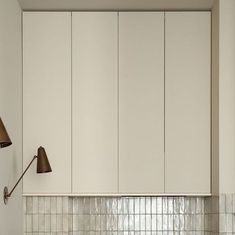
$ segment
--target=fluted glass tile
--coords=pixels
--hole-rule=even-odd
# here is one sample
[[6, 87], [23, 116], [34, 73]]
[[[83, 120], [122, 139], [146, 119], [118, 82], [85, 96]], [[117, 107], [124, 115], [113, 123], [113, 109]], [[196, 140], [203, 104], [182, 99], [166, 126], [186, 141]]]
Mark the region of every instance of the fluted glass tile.
[[33, 226], [32, 215], [26, 215], [26, 232], [32, 232], [33, 228]]
[[190, 231], [191, 229], [191, 216], [192, 215], [188, 214], [186, 215], [185, 216], [185, 231]]
[[128, 217], [128, 229], [129, 231], [134, 230], [134, 215], [133, 214], [129, 214]]
[[64, 214], [68, 214], [69, 212], [69, 198], [67, 197], [62, 197], [62, 213]]
[[[90, 231], [90, 215], [84, 215], [83, 218], [83, 230], [86, 231]], [[103, 222], [105, 221], [102, 221], [101, 219], [102, 228], [101, 230], [105, 230], [106, 226], [107, 225]], [[104, 223], [103, 225], [102, 223]]]
[[185, 208], [184, 203], [184, 197], [180, 197], [179, 200], [180, 214], [184, 214], [185, 209], [183, 208]]
[[157, 215], [153, 214], [151, 217], [151, 230], [153, 231], [157, 230]]
[[45, 197], [45, 214], [50, 214], [51, 210], [51, 205], [50, 204], [51, 202], [50, 197]]
[[146, 214], [146, 206], [145, 197], [141, 197], [140, 200], [140, 214]]
[[57, 228], [56, 221], [56, 216], [57, 215], [53, 214], [51, 216], [51, 232], [56, 232]]
[[146, 216], [141, 214], [140, 217], [140, 230], [142, 231], [146, 230]]
[[203, 210], [202, 212], [202, 202], [201, 198], [197, 197], [195, 200], [196, 210], [196, 214], [202, 214]]
[[67, 214], [63, 214], [62, 221], [63, 219], [63, 232], [69, 232], [69, 225], [68, 227], [69, 221], [69, 215]]
[[86, 219], [84, 215], [78, 215], [77, 219], [78, 217], [78, 231], [84, 231], [85, 229], [85, 221]]
[[90, 230], [95, 230], [96, 228], [96, 219], [95, 221], [96, 217], [95, 215], [90, 215]]
[[140, 198], [135, 198], [135, 208], [134, 211], [135, 209], [135, 214], [140, 214]]
[[47, 214], [45, 216], [45, 232], [50, 232], [51, 230], [51, 216]]
[[156, 214], [157, 212], [157, 201], [156, 197], [152, 197], [151, 200], [151, 214]]
[[168, 211], [168, 214], [173, 214], [174, 208], [173, 198], [172, 197], [168, 197], [167, 202], [168, 200], [168, 209], [167, 207]]
[[163, 213], [162, 206], [162, 198], [161, 197], [157, 197], [157, 214], [162, 214]]
[[112, 199], [110, 198], [106, 198], [105, 202], [106, 204], [106, 214], [112, 214], [113, 213], [112, 208], [113, 210], [112, 205]]
[[38, 232], [39, 230], [39, 221], [38, 214], [33, 214], [32, 219], [33, 232]]
[[[215, 202], [212, 207], [220, 205], [218, 198], [194, 197], [64, 197], [38, 197], [24, 197], [24, 228], [25, 234], [33, 233], [39, 235], [53, 235], [100, 234], [117, 234], [115, 235], [126, 234], [145, 234], [143, 235], [152, 234], [177, 234], [181, 235], [201, 233], [212, 231], [218, 231], [219, 215], [214, 213], [219, 209], [210, 210], [210, 202], [214, 200]], [[228, 211], [230, 216], [224, 215], [224, 231], [228, 230], [232, 233], [235, 229], [235, 218], [227, 207], [226, 200], [224, 200], [226, 211]], [[229, 196], [225, 195], [225, 198], [232, 198], [229, 204], [233, 211], [234, 194]], [[205, 215], [204, 205], [206, 205], [208, 214]]]
[[[90, 214], [90, 198], [89, 197], [85, 197], [83, 201], [83, 214]], [[105, 204], [107, 203], [105, 201], [104, 204]], [[105, 209], [106, 207], [106, 205], [105, 205]]]
[[96, 231], [100, 231], [101, 229], [100, 230], [101, 226], [101, 220], [100, 215], [96, 215], [96, 229], [95, 227]]
[[190, 200], [190, 208], [191, 214], [196, 214], [196, 201], [194, 197], [191, 197]]
[[84, 203], [85, 205], [84, 201], [84, 197], [78, 197], [77, 200], [78, 214], [82, 215], [83, 213], [84, 215]]
[[151, 214], [151, 198], [150, 197], [146, 197], [145, 201], [146, 205], [145, 207], [146, 211], [146, 214]]
[[226, 213], [232, 213], [233, 209], [233, 195], [231, 194], [226, 194], [226, 200], [225, 198], [226, 205], [226, 209], [225, 207]]
[[134, 214], [134, 198], [129, 198], [128, 207], [128, 214]]
[[118, 229], [119, 231], [123, 231], [124, 230], [124, 226], [123, 215], [118, 215]]
[[33, 197], [27, 197], [26, 202], [26, 213], [28, 214], [32, 214], [33, 212]]
[[51, 200], [50, 204], [51, 206], [51, 214], [56, 214], [56, 208], [57, 206], [56, 201], [56, 197], [52, 197], [50, 198]]
[[45, 232], [45, 215], [43, 214], [39, 214], [38, 218], [38, 222], [39, 232]]
[[101, 231], [105, 231], [106, 229], [106, 216], [107, 215], [103, 214], [100, 216], [101, 220]]
[[180, 229], [180, 224], [179, 215], [174, 215], [174, 230], [179, 231]]
[[119, 198], [118, 201], [118, 214], [124, 214], [124, 207], [122, 198]]
[[169, 214], [168, 217], [168, 230], [173, 230], [174, 228], [174, 218], [173, 214]]
[[38, 202], [38, 197], [36, 196], [31, 198], [34, 200], [32, 200], [33, 206], [33, 208], [32, 211], [33, 209], [32, 213], [34, 214], [38, 214], [39, 203]]
[[163, 230], [165, 231], [168, 230], [168, 215], [167, 214], [163, 214], [162, 221]]
[[57, 197], [57, 214], [62, 214], [63, 209], [62, 198], [63, 197]]
[[157, 215], [157, 230], [163, 230], [163, 226], [162, 215]]
[[176, 197], [174, 199], [174, 207], [173, 205], [174, 210], [174, 214], [179, 214], [180, 212], [180, 206], [179, 199], [180, 198]]
[[[226, 194], [221, 194], [219, 198], [219, 203], [220, 213], [225, 213], [226, 211], [225, 207], [226, 209]], [[205, 209], [206, 211], [206, 208]]]
[[146, 230], [149, 231], [151, 230], [151, 215], [147, 214], [149, 215], [146, 215], [145, 224], [146, 222]]
[[167, 214], [168, 212], [168, 201], [167, 197], [164, 197], [162, 203], [163, 209], [162, 207], [163, 213], [163, 214]]
[[140, 215], [138, 214], [139, 215], [135, 214], [135, 229], [136, 231], [140, 230]]
[[38, 197], [38, 213], [40, 214], [44, 214], [45, 212], [45, 197]]

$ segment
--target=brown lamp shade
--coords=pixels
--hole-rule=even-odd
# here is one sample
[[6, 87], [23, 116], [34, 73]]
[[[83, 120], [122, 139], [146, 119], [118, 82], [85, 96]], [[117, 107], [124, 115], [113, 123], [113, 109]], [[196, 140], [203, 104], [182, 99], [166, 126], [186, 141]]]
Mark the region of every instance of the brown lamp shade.
[[52, 170], [50, 164], [48, 160], [47, 155], [44, 148], [43, 147], [39, 147], [38, 149], [37, 160], [37, 173], [43, 173], [52, 172]]
[[12, 144], [12, 143], [9, 137], [5, 127], [0, 117], [0, 148], [3, 148], [8, 146]]

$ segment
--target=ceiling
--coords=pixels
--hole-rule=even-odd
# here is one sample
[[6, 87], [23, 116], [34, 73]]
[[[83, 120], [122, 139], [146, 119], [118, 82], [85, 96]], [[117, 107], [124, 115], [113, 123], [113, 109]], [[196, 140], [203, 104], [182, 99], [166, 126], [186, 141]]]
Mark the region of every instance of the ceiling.
[[23, 10], [209, 10], [212, 8], [214, 0], [18, 0]]

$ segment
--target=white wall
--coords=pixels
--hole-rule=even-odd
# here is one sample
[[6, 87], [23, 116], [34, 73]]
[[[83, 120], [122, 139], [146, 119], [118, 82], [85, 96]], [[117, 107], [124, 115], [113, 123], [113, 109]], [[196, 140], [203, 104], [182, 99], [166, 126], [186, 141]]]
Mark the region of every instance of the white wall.
[[235, 0], [220, 0], [219, 11], [219, 28], [220, 32], [219, 43], [219, 142], [220, 140], [219, 149], [219, 167], [220, 181], [219, 185], [220, 189], [220, 193], [235, 193]]
[[219, 193], [219, 0], [216, 0], [212, 9], [212, 194], [214, 195], [218, 195]]
[[212, 12], [212, 93], [212, 151], [213, 155], [212, 162], [213, 162], [212, 167], [213, 171], [212, 176], [212, 191], [214, 194], [223, 193], [235, 193], [235, 182], [234, 184], [235, 176], [235, 0], [215, 0]]
[[9, 201], [8, 205], [5, 206], [2, 199], [2, 192], [5, 185], [9, 186], [11, 188], [20, 175], [22, 168], [22, 91], [21, 46], [21, 10], [18, 4], [17, 0], [0, 0], [0, 116], [3, 120], [13, 143], [13, 145], [6, 148], [0, 149], [0, 235], [18, 235], [22, 234], [22, 193], [22, 185], [19, 185]]

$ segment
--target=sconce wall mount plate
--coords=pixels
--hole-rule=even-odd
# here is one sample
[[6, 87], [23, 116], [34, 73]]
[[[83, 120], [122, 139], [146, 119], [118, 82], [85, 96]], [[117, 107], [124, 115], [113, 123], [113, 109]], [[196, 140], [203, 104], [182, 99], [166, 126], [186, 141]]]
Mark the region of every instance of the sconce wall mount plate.
[[4, 187], [4, 204], [7, 204], [8, 200], [8, 188], [6, 187]]

